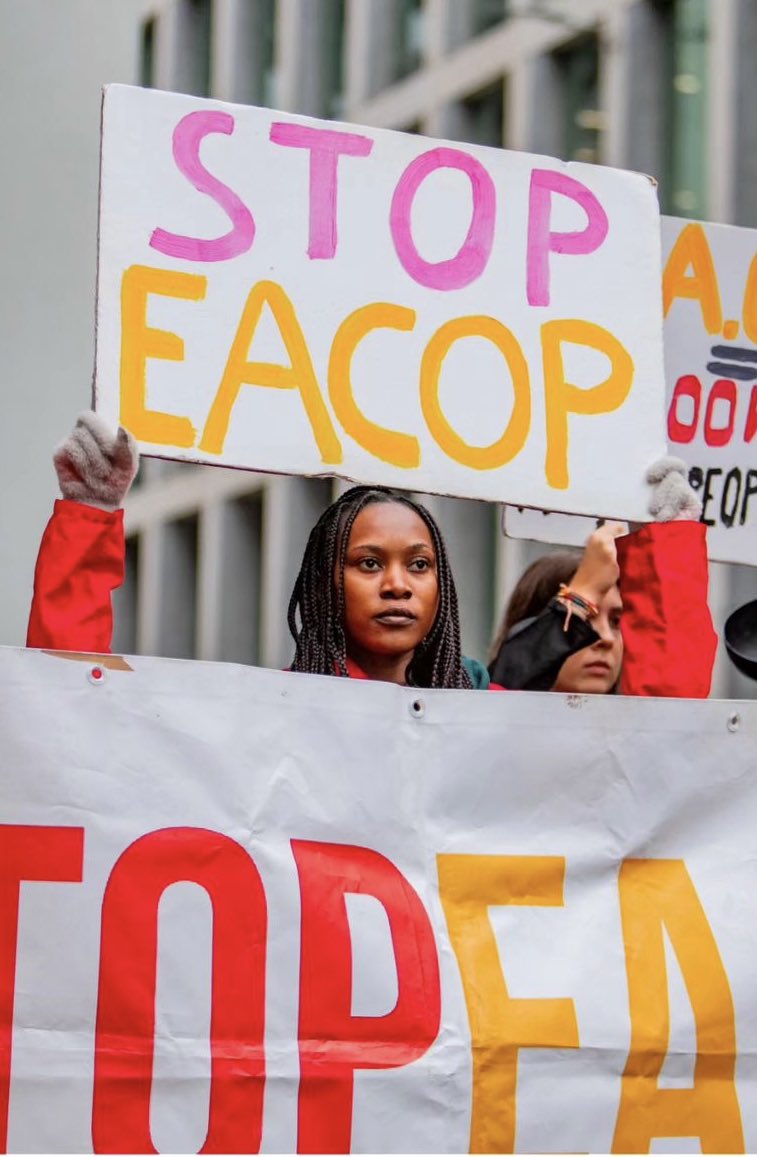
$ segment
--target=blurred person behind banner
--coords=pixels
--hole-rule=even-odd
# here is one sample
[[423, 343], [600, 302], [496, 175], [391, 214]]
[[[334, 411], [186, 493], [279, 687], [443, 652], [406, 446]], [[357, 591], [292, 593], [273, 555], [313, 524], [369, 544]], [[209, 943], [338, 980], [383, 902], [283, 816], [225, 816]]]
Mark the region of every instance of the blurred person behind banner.
[[[708, 573], [705, 526], [698, 521], [702, 508], [685, 478], [685, 465], [679, 459], [665, 458], [650, 468], [647, 478], [653, 488], [649, 509], [655, 521], [627, 535], [618, 523], [606, 523], [590, 536], [583, 552], [565, 551], [538, 559], [524, 572], [511, 595], [489, 656], [490, 677], [512, 688], [559, 691], [577, 694], [603, 694], [617, 691], [624, 694], [703, 698], [709, 694], [717, 642], [707, 601]], [[554, 640], [553, 622], [562, 622], [562, 654], [553, 655], [542, 664], [522, 665], [519, 639], [522, 632], [540, 630]]]

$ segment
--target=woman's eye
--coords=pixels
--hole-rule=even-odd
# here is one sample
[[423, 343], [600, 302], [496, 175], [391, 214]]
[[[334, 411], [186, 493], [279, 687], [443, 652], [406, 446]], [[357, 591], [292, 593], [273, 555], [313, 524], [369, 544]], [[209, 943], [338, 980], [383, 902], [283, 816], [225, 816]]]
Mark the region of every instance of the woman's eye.
[[379, 567], [379, 563], [377, 559], [368, 557], [360, 560], [359, 565], [363, 570], [370, 572], [375, 572]]
[[415, 560], [410, 564], [410, 568], [418, 572], [424, 572], [430, 569], [431, 565], [430, 560], [421, 557]]

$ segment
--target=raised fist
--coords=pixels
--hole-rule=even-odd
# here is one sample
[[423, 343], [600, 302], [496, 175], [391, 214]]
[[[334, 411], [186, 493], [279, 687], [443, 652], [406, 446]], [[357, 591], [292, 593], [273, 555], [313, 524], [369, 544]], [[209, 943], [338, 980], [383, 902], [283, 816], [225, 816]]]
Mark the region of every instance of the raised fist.
[[649, 511], [655, 521], [666, 522], [677, 520], [697, 521], [701, 517], [702, 505], [687, 480], [687, 466], [681, 459], [673, 457], [664, 457], [653, 464], [647, 471], [646, 480], [654, 487], [649, 504]]
[[598, 604], [612, 587], [617, 583], [619, 575], [617, 556], [616, 538], [626, 533], [625, 525], [617, 522], [606, 522], [588, 537], [578, 568], [570, 583], [571, 589]]
[[121, 506], [138, 469], [139, 454], [133, 437], [121, 426], [114, 435], [108, 425], [94, 411], [85, 411], [78, 416], [73, 432], [55, 449], [53, 460], [63, 497], [106, 510], [114, 510]]

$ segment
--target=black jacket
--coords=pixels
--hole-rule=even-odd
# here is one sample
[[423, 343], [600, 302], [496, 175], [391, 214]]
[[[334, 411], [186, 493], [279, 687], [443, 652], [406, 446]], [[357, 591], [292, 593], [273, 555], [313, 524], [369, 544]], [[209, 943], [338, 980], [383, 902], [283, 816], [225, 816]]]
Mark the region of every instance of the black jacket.
[[550, 690], [554, 685], [563, 663], [574, 653], [598, 641], [599, 637], [592, 627], [575, 613], [568, 618], [566, 608], [554, 598], [539, 615], [519, 622], [512, 629], [488, 668], [491, 680], [510, 690]]

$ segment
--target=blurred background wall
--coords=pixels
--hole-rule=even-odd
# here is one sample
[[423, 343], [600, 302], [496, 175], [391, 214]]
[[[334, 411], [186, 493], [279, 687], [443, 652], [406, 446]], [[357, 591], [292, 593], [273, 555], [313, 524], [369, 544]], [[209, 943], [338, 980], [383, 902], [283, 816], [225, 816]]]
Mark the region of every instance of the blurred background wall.
[[[361, 123], [641, 170], [658, 178], [663, 212], [757, 226], [757, 4], [752, 0], [0, 0], [0, 140], [3, 146], [0, 215], [4, 277], [0, 286], [0, 348], [3, 364], [0, 434], [0, 643], [22, 643], [36, 549], [56, 489], [49, 453], [89, 398], [95, 282], [99, 88], [106, 81], [124, 81]], [[285, 665], [291, 655], [284, 611], [309, 526], [343, 484], [145, 461], [127, 509], [128, 578], [118, 599], [116, 648], [124, 651]], [[483, 658], [499, 611], [522, 570], [545, 547], [501, 539], [498, 509], [476, 502], [429, 498], [447, 536], [462, 597], [465, 650]], [[718, 625], [731, 608], [757, 595], [757, 570], [712, 566], [712, 607]], [[720, 657], [714, 694], [751, 695], [757, 691]]]
[[89, 405], [92, 374], [99, 150], [100, 87], [109, 79], [133, 82], [139, 71], [141, 26], [151, 7], [147, 0], [0, 0], [0, 417], [0, 644], [24, 643], [36, 549], [57, 488], [50, 458], [51, 446], [65, 434], [76, 412]]

